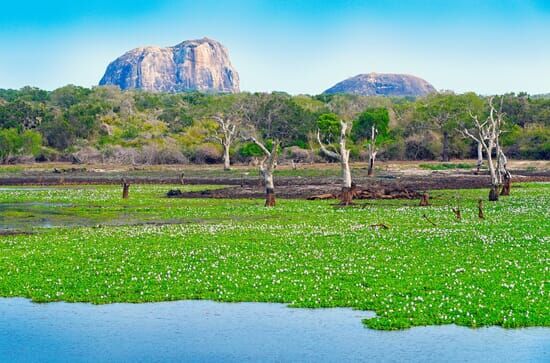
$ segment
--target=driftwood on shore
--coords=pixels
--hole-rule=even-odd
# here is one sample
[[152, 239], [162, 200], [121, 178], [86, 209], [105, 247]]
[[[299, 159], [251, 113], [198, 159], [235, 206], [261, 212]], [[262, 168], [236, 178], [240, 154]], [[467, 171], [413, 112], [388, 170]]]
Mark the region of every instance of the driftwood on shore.
[[[421, 195], [418, 192], [404, 188], [394, 187], [396, 188], [364, 189], [357, 188], [354, 192], [353, 198], [356, 199], [416, 199]], [[324, 194], [313, 195], [306, 198], [306, 199], [311, 200], [317, 200], [338, 199], [341, 197], [337, 194], [329, 193], [322, 193]]]

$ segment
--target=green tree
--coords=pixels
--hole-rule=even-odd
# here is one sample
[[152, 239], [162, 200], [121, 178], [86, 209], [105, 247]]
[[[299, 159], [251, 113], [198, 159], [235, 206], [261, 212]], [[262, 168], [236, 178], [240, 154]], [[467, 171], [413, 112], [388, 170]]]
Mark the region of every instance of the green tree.
[[354, 123], [351, 135], [352, 140], [355, 142], [363, 140], [368, 140], [372, 138], [372, 126], [377, 130], [375, 138], [379, 138], [382, 139], [387, 137], [389, 133], [389, 111], [385, 108], [369, 108], [360, 114], [356, 119]]
[[23, 155], [35, 155], [39, 152], [42, 141], [41, 136], [38, 132], [29, 130], [20, 133], [17, 129], [12, 128], [8, 129], [0, 129], [0, 162], [5, 163], [12, 157]]
[[469, 112], [473, 109], [478, 109], [483, 107], [483, 100], [473, 93], [468, 93], [461, 95], [457, 95], [450, 93], [431, 94], [418, 102], [416, 117], [417, 121], [414, 126], [421, 130], [433, 130], [439, 132], [442, 138], [441, 161], [449, 161], [451, 156], [451, 139], [456, 135], [455, 131], [459, 125], [465, 121], [469, 120]]
[[68, 108], [73, 105], [75, 105], [85, 100], [87, 96], [91, 93], [90, 89], [78, 86], [72, 85], [68, 85], [54, 90], [51, 94], [51, 100], [54, 106], [58, 106], [62, 108]]
[[321, 139], [324, 143], [331, 144], [335, 143], [337, 141], [340, 134], [341, 126], [339, 117], [334, 113], [326, 113], [319, 116], [317, 123], [318, 130], [319, 130], [322, 137]]
[[354, 125], [352, 129], [352, 140], [357, 141], [362, 140], [367, 147], [369, 158], [368, 175], [371, 176], [374, 172], [374, 164], [380, 145], [388, 141], [389, 135], [389, 114], [387, 108], [370, 108], [361, 113], [354, 122]]

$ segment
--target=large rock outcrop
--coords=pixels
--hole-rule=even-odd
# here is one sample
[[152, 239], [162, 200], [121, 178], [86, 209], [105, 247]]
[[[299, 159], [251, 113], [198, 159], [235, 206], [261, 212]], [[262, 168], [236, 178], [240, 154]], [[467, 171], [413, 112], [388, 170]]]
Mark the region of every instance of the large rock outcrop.
[[411, 75], [399, 74], [368, 73], [370, 74], [361, 74], [347, 79], [326, 90], [325, 94], [347, 93], [370, 96], [380, 95], [381, 96], [423, 96], [437, 91], [432, 85], [423, 79]]
[[151, 46], [133, 49], [110, 63], [99, 85], [116, 85], [123, 89], [140, 89], [149, 91], [168, 92], [176, 92], [196, 90], [206, 92], [239, 92], [239, 79], [238, 74], [231, 64], [227, 49], [220, 43], [208, 38], [185, 41], [175, 46], [164, 48]]

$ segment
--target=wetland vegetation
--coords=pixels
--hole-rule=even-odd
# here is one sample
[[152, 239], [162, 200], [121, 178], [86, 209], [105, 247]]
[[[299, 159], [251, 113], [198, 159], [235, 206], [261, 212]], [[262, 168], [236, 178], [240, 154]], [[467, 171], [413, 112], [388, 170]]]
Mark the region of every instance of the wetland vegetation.
[[[0, 297], [26, 297], [38, 302], [58, 301], [103, 303], [165, 301], [187, 299], [209, 299], [219, 301], [279, 302], [295, 307], [348, 307], [376, 312], [376, 317], [364, 321], [367, 326], [377, 329], [397, 329], [420, 325], [453, 324], [473, 327], [496, 325], [505, 327], [550, 326], [548, 285], [550, 185], [544, 183], [517, 184], [513, 195], [485, 205], [485, 220], [477, 219], [477, 200], [486, 195], [486, 190], [444, 190], [431, 192], [431, 207], [420, 208], [414, 200], [380, 200], [358, 201], [353, 207], [341, 208], [328, 201], [279, 200], [277, 207], [265, 209], [260, 201], [252, 199], [171, 199], [163, 197], [170, 185], [132, 185], [129, 199], [122, 200], [120, 186], [26, 187], [5, 187], [0, 193], [0, 202], [3, 206], [0, 227], [18, 226], [33, 234], [0, 236]], [[52, 229], [34, 223], [42, 215], [49, 215]], [[463, 219], [457, 220], [451, 210], [459, 202]], [[205, 186], [179, 186], [186, 190]], [[69, 216], [76, 223], [66, 223]], [[387, 229], [375, 225], [386, 224]]]

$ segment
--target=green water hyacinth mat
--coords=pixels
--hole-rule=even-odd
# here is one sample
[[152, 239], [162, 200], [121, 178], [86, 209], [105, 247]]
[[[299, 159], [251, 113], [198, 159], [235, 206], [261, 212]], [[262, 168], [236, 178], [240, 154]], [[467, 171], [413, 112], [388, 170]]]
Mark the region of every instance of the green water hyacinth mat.
[[[485, 202], [485, 220], [477, 219], [477, 199], [486, 198], [487, 190], [431, 191], [432, 207], [417, 207], [418, 201], [404, 200], [358, 201], [359, 206], [336, 208], [333, 201], [280, 200], [275, 208], [263, 208], [263, 200], [170, 199], [163, 196], [171, 185], [132, 185], [129, 200], [122, 200], [120, 186], [93, 186], [34, 188], [5, 188], [0, 192], [1, 214], [0, 225], [26, 229], [30, 234], [0, 236], [0, 297], [29, 297], [37, 302], [61, 301], [98, 303], [167, 301], [185, 299], [209, 299], [219, 301], [249, 301], [286, 303], [293, 307], [349, 307], [376, 312], [376, 317], [363, 322], [374, 329], [401, 329], [419, 325], [452, 324], [474, 327], [497, 325], [507, 327], [550, 326], [549, 272], [550, 248], [550, 183], [515, 184], [511, 196], [492, 203]], [[458, 221], [452, 211], [459, 204], [463, 218]], [[49, 229], [39, 223], [45, 219], [49, 220]], [[205, 186], [185, 186], [186, 190]]]

